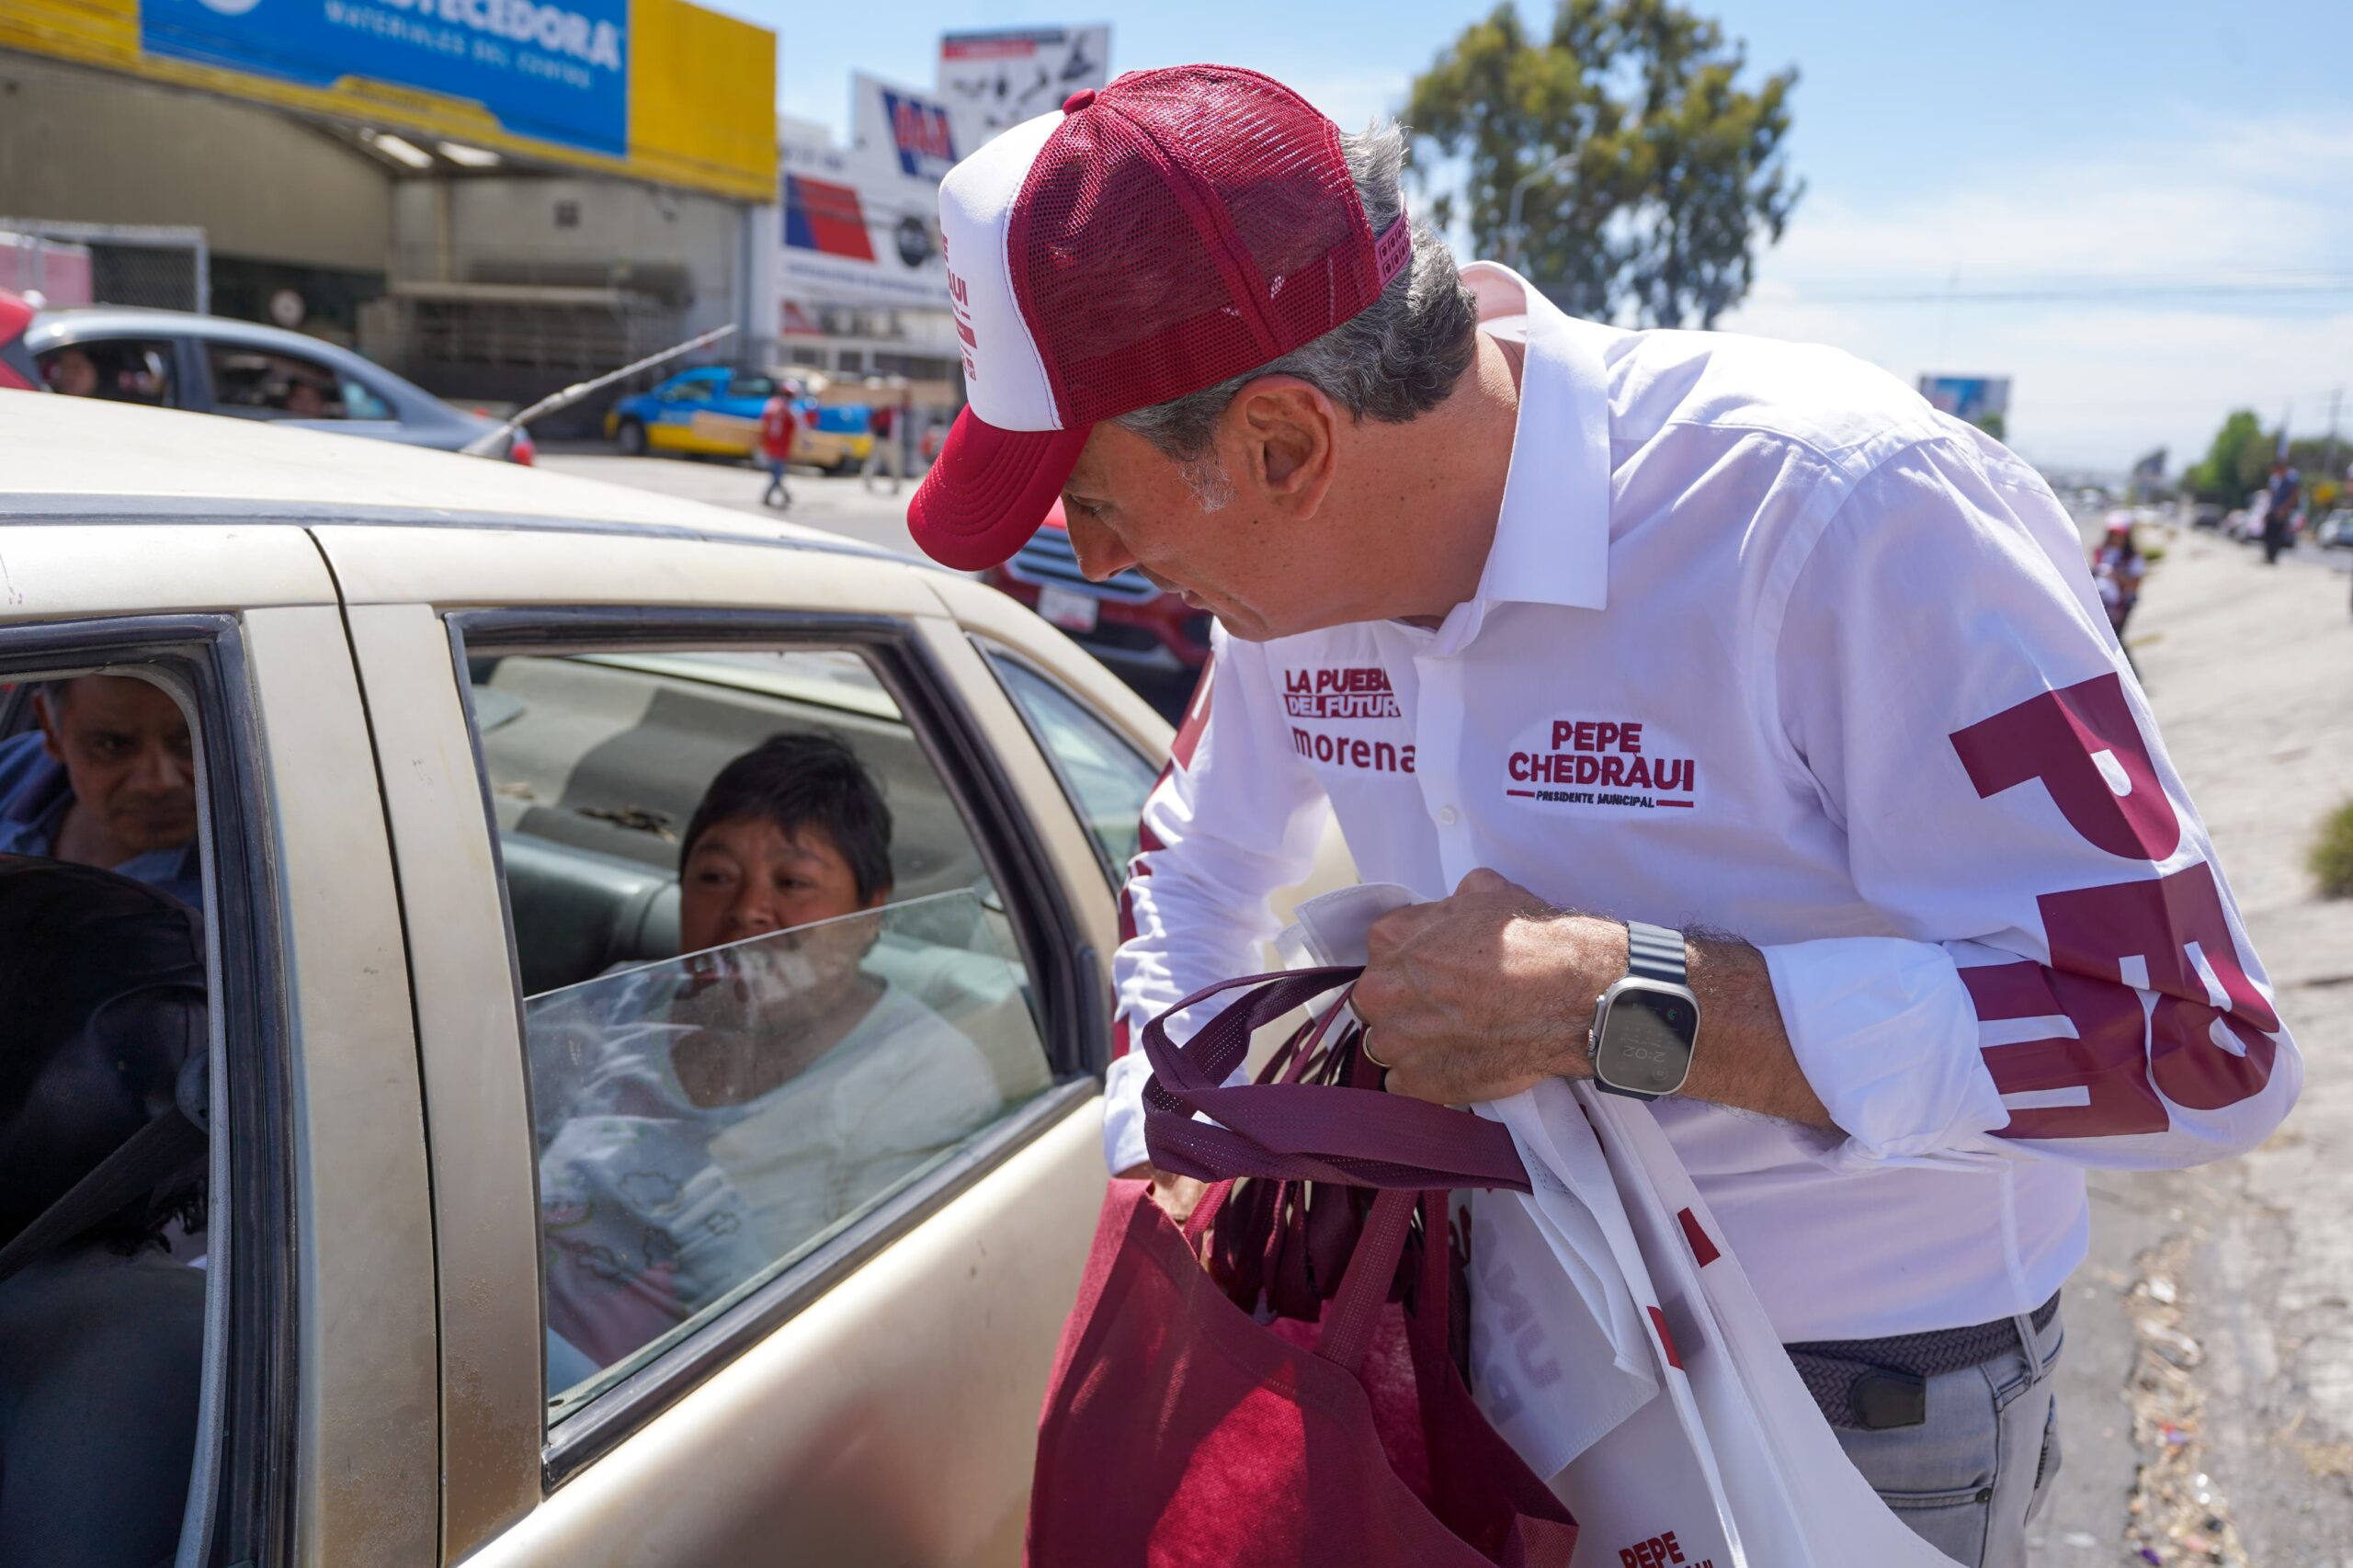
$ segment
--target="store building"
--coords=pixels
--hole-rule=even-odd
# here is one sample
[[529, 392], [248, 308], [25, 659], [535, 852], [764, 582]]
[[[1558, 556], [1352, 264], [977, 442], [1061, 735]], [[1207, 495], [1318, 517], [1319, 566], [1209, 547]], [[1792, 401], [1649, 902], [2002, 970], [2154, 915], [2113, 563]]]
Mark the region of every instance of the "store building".
[[[772, 33], [677, 0], [11, 0], [0, 9], [0, 231], [57, 236], [88, 247], [96, 297], [275, 321], [356, 346], [446, 396], [518, 401], [717, 324], [735, 324], [743, 358], [773, 353], [777, 172]], [[153, 241], [165, 229], [201, 235], [196, 250]]]

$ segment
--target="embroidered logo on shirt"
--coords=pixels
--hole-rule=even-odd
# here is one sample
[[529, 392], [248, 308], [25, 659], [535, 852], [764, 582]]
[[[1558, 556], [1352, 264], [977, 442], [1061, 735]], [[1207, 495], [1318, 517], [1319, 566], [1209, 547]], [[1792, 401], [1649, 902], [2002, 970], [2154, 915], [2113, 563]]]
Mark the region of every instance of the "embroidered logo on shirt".
[[1555, 719], [1537, 745], [1511, 753], [1506, 762], [1506, 796], [1558, 804], [1623, 806], [1640, 809], [1690, 808], [1695, 805], [1696, 765], [1692, 757], [1658, 756], [1645, 744], [1643, 722], [1582, 719]]
[[[1285, 710], [1292, 720], [1340, 721], [1402, 720], [1402, 710], [1386, 671], [1377, 666], [1288, 668], [1283, 673]], [[1328, 733], [1294, 724], [1289, 727], [1294, 753], [1313, 762], [1375, 772], [1410, 774], [1415, 771], [1415, 746], [1411, 743]]]
[[1285, 671], [1285, 709], [1292, 718], [1374, 719], [1401, 717], [1401, 710], [1386, 671], [1378, 667], [1350, 667], [1343, 668], [1293, 668]]

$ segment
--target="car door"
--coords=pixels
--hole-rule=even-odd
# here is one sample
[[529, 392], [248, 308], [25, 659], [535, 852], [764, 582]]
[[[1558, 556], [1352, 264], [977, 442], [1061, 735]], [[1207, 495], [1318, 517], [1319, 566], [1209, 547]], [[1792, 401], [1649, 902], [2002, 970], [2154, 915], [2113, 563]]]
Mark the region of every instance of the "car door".
[[[988, 665], [915, 567], [789, 546], [604, 534], [352, 528], [317, 530], [341, 585], [374, 733], [411, 944], [436, 1225], [441, 1347], [442, 1557], [490, 1563], [1014, 1563], [1019, 1557], [1036, 1412], [1102, 1195], [1099, 1092], [1114, 910], [1101, 854]], [[888, 786], [897, 889], [864, 960], [953, 1026], [995, 1074], [989, 1106], [938, 1142], [654, 1330], [613, 1341], [614, 1318], [579, 1322], [557, 1286], [577, 1275], [574, 1227], [597, 1216], [559, 1201], [557, 1153], [586, 1118], [566, 1114], [543, 1019], [659, 965], [638, 934], [661, 922], [670, 842], [712, 767], [774, 722], [844, 736]], [[666, 1231], [661, 1267], [589, 1248], [590, 1261], [632, 1289], [688, 1272]], [[642, 1212], [647, 1255], [680, 1182], [649, 1168]]]
[[[348, 1563], [419, 1568], [434, 1561], [438, 1446], [432, 1247], [416, 1056], [390, 851], [360, 698], [332, 578], [306, 533], [246, 517], [141, 523], [118, 517], [76, 524], [13, 519], [0, 536], [0, 684], [102, 675], [160, 685], [183, 708], [195, 767], [210, 1054], [209, 1226], [194, 1233], [207, 1280], [203, 1399], [178, 1562]], [[116, 1507], [139, 1506], [117, 1477], [108, 1482]], [[11, 722], [21, 722], [22, 689], [10, 696]]]

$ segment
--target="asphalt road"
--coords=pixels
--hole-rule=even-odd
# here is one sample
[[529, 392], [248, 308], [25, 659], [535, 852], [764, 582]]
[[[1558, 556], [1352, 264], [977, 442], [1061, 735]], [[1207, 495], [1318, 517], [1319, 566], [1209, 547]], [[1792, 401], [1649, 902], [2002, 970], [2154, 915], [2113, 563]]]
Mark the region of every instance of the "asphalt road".
[[[2303, 1098], [2285, 1127], [2248, 1156], [2192, 1171], [2094, 1173], [2092, 1256], [2065, 1289], [2066, 1350], [2060, 1366], [2063, 1470], [2033, 1533], [2035, 1568], [2216, 1564], [2234, 1568], [2353, 1568], [2353, 903], [2321, 901], [2302, 865], [2321, 815], [2353, 793], [2353, 627], [2344, 578], [2353, 553], [2305, 548], [2268, 570], [2257, 549], [2203, 534], [2150, 529], [2142, 541], [2162, 545], [2128, 639], [2168, 750], [2201, 812], [2308, 1068]], [[765, 514], [757, 499], [765, 476], [742, 465], [559, 450], [542, 455], [543, 466]], [[904, 496], [870, 493], [858, 480], [794, 477], [792, 520], [909, 552]]]

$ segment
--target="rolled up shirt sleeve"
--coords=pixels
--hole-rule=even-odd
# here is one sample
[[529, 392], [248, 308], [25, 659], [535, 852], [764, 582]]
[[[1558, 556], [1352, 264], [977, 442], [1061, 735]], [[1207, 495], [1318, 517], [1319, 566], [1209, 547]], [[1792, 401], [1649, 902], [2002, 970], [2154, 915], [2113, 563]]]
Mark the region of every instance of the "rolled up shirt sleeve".
[[1305, 876], [1330, 806], [1318, 781], [1292, 750], [1272, 701], [1263, 650], [1228, 638], [1222, 628], [1212, 633], [1212, 660], [1173, 744], [1170, 762], [1142, 812], [1139, 851], [1131, 863], [1120, 904], [1120, 946], [1112, 960], [1117, 1012], [1105, 1099], [1105, 1153], [1114, 1175], [1147, 1162], [1141, 1096], [1151, 1068], [1140, 1051], [1129, 1051], [1151, 1018], [1197, 990], [1259, 969], [1260, 945], [1277, 930], [1269, 895]]
[[1890, 931], [1766, 948], [1765, 958], [1799, 1064], [1845, 1137], [1821, 1156], [1838, 1167], [2033, 1158], [2128, 1168], [2188, 1165], [2250, 1149], [2278, 1126], [2300, 1087], [2302, 1069], [2206, 835], [2098, 607], [2071, 521], [2038, 478], [2002, 449], [1959, 430], [1896, 451], [1867, 473], [1838, 506], [1796, 570], [1771, 652], [1779, 722], [1791, 762], [1847, 837], [1853, 881]]

